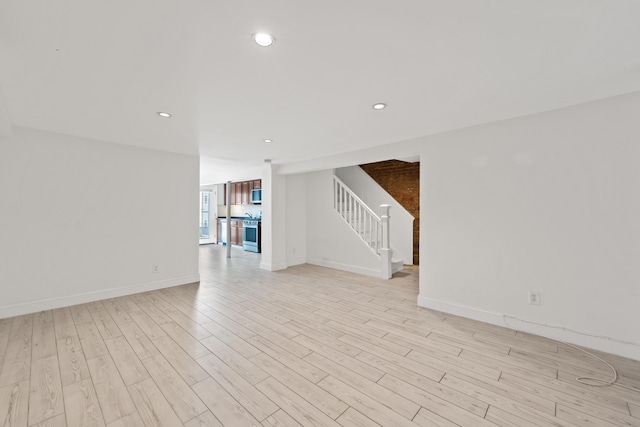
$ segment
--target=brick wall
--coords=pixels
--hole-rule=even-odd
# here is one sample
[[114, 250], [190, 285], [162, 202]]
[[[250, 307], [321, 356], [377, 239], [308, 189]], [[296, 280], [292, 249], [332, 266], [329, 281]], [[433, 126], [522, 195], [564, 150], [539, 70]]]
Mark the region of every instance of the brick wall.
[[420, 202], [419, 198], [420, 190], [419, 186], [420, 180], [420, 162], [411, 163], [395, 160], [386, 161], [361, 165], [359, 166], [391, 195], [399, 203], [410, 213], [415, 217], [413, 232], [414, 236], [413, 243], [413, 264], [419, 265], [419, 223], [420, 215], [419, 208]]

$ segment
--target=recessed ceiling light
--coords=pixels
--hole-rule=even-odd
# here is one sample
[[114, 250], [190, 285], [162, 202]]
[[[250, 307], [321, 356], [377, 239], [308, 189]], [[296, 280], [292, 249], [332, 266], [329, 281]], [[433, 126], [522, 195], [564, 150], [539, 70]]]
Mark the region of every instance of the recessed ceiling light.
[[266, 143], [271, 143], [274, 141], [271, 139], [264, 139], [263, 141]]
[[388, 106], [384, 103], [377, 103], [373, 105], [373, 109], [376, 110], [381, 110], [387, 107]]
[[259, 45], [263, 47], [267, 47], [272, 45], [275, 41], [275, 38], [271, 35], [267, 33], [257, 33], [253, 35], [253, 37], [254, 41]]
[[157, 112], [157, 114], [161, 117], [166, 118], [170, 118], [172, 115], [170, 113], [164, 112]]

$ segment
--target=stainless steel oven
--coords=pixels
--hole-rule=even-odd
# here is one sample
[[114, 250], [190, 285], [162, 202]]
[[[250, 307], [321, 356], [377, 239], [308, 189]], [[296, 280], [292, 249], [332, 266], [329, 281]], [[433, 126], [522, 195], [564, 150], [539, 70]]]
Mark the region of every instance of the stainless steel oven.
[[261, 252], [261, 223], [259, 220], [251, 219], [245, 219], [243, 222], [243, 249], [246, 251], [257, 252]]

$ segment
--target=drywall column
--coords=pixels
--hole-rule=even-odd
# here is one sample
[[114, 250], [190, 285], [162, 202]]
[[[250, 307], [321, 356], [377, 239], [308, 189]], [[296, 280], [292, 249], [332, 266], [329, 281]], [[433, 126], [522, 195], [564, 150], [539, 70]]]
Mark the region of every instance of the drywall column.
[[271, 271], [281, 270], [287, 268], [286, 257], [286, 181], [285, 177], [277, 174], [277, 166], [267, 162], [263, 170], [262, 177], [262, 205], [263, 209], [262, 232], [262, 257], [260, 268]]
[[231, 258], [231, 197], [231, 181], [227, 181], [226, 188], [226, 237], [226, 250], [227, 258]]

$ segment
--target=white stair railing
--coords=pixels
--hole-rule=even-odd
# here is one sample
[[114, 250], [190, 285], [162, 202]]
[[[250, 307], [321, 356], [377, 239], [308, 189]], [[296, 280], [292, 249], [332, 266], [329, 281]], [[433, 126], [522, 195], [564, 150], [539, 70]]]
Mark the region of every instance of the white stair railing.
[[362, 239], [376, 255], [380, 256], [380, 251], [382, 247], [382, 220], [338, 178], [334, 176], [334, 207], [338, 213]]
[[360, 237], [375, 254], [381, 259], [381, 278], [388, 279], [393, 275], [392, 266], [392, 251], [390, 247], [389, 218], [389, 211], [390, 205], [381, 205], [381, 216], [376, 215], [363, 201], [338, 178], [334, 175], [333, 179], [334, 201], [334, 207], [337, 212]]

